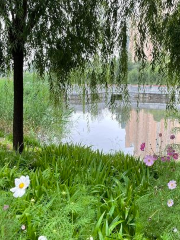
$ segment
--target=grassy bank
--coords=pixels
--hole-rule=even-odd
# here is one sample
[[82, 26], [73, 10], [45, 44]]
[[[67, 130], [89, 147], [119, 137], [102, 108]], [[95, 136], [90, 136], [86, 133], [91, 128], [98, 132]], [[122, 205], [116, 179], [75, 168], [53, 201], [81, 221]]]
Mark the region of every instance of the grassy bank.
[[[94, 152], [87, 148], [77, 146], [61, 145], [57, 147], [52, 145], [48, 147], [35, 147], [25, 151], [22, 155], [17, 155], [13, 151], [0, 147], [0, 212], [1, 216], [0, 223], [0, 240], [36, 240], [40, 236], [46, 236], [48, 240], [53, 240], [57, 239], [61, 240], [93, 240], [125, 239], [144, 240], [172, 240], [179, 239], [180, 224], [179, 217], [179, 207], [180, 191], [179, 187], [180, 173], [180, 163], [156, 161], [153, 166], [148, 167], [141, 161], [132, 157], [121, 154], [111, 155], [104, 155], [99, 152]], [[23, 196], [18, 198], [13, 197], [13, 193], [9, 190], [14, 187], [14, 180], [22, 175], [29, 176], [30, 184]], [[177, 180], [177, 188], [172, 190], [167, 187], [167, 183], [171, 180]], [[171, 208], [166, 205], [169, 198], [174, 198], [174, 204]]]
[[[24, 129], [25, 135], [32, 137], [38, 137], [43, 141], [48, 142], [52, 142], [58, 138], [60, 139], [62, 135], [65, 131], [66, 122], [71, 111], [64, 108], [63, 104], [55, 105], [53, 100], [50, 95], [48, 82], [44, 81], [40, 81], [36, 75], [32, 73], [24, 73]], [[13, 83], [11, 78], [7, 79], [3, 78], [4, 79], [0, 79], [0, 105], [1, 103], [0, 112], [0, 130], [7, 133], [7, 134], [12, 133], [13, 103]]]
[[[12, 81], [0, 79], [0, 89], [2, 93], [0, 99], [1, 106], [0, 111], [0, 204], [0, 240], [44, 240], [39, 236], [46, 236], [47, 240], [107, 240], [111, 239], [124, 240], [175, 240], [180, 239], [180, 221], [179, 216], [180, 204], [180, 166], [179, 162], [156, 160], [153, 165], [148, 167], [139, 159], [119, 153], [114, 155], [91, 151], [91, 149], [80, 146], [66, 145], [56, 145], [42, 146], [36, 138], [39, 133], [43, 139], [48, 133], [51, 139], [44, 139], [50, 141], [62, 134], [68, 114], [61, 105], [55, 107], [49, 95], [49, 87], [47, 83], [36, 81], [32, 74], [26, 74], [25, 79], [24, 96], [25, 150], [20, 156], [12, 151], [12, 104], [13, 96]], [[22, 196], [16, 198], [11, 191], [17, 184], [20, 191], [22, 186], [18, 179], [25, 175], [30, 181]], [[173, 180], [178, 186], [170, 189], [168, 183]]]

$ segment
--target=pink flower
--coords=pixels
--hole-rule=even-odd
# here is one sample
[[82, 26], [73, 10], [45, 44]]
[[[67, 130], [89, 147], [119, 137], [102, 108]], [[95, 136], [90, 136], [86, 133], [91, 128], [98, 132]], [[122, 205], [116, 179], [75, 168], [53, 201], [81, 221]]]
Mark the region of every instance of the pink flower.
[[167, 151], [173, 151], [172, 145], [171, 147], [170, 145], [167, 149]]
[[159, 133], [159, 137], [162, 137], [162, 133]]
[[169, 199], [167, 203], [168, 207], [172, 207], [174, 203], [175, 202], [171, 199]]
[[143, 151], [144, 151], [145, 145], [145, 143], [142, 143], [140, 147], [140, 150]]
[[174, 153], [173, 156], [173, 157], [176, 161], [178, 158], [178, 153]]
[[172, 155], [176, 152], [175, 151], [172, 147], [168, 147], [167, 151], [167, 155], [172, 156], [174, 156]]
[[9, 205], [4, 205], [3, 208], [3, 210], [7, 210], [9, 207]]
[[169, 189], [175, 189], [177, 185], [175, 180], [171, 180], [171, 182], [170, 180], [168, 184], [167, 184]]
[[161, 159], [163, 162], [168, 161], [170, 161], [170, 156], [163, 156], [165, 157], [161, 157]]
[[159, 159], [158, 158], [158, 157], [155, 153], [153, 156], [154, 161], [155, 160]]
[[173, 152], [169, 152], [171, 151], [167, 152], [167, 155], [172, 156], [173, 156]]
[[171, 136], [170, 134], [170, 139], [173, 139], [171, 140], [175, 139], [175, 135], [173, 133]]
[[152, 157], [154, 156], [148, 155], [146, 157], [145, 155], [144, 162], [147, 166], [152, 166], [154, 163], [155, 159]]

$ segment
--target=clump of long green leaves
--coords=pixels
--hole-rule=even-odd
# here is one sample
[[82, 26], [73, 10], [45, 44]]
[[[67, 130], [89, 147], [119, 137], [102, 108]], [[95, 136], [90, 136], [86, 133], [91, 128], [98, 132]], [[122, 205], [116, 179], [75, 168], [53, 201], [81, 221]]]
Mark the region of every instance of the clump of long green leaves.
[[[50, 145], [52, 146], [41, 148], [34, 147], [34, 151], [26, 151], [20, 155], [0, 149], [0, 182], [1, 206], [2, 216], [8, 219], [12, 222], [12, 230], [6, 236], [7, 228], [6, 222], [1, 221], [0, 232], [2, 240], [9, 239], [17, 240], [24, 239], [28, 240], [33, 239], [38, 239], [38, 236], [45, 235], [48, 239], [90, 239], [90, 236], [97, 240], [116, 239], [132, 239], [136, 232], [136, 219], [138, 212], [136, 204], [136, 200], [145, 193], [149, 185], [149, 176], [145, 165], [140, 161], [130, 156], [126, 156], [122, 154], [110, 155], [104, 155], [98, 151], [94, 152], [87, 148], [79, 146], [60, 145], [59, 147]], [[28, 175], [30, 179], [30, 185], [23, 197], [19, 198], [14, 198], [10, 190], [14, 185], [14, 180], [22, 175]], [[3, 205], [9, 205], [8, 210], [3, 210]], [[21, 229], [22, 224], [26, 226], [26, 230]], [[13, 219], [17, 220], [13, 224]]]

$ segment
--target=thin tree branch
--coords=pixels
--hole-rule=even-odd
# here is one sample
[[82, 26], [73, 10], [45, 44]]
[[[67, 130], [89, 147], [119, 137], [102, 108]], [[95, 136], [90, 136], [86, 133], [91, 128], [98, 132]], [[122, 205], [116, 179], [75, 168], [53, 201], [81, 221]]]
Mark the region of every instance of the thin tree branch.
[[11, 8], [10, 13], [11, 11], [11, 13], [13, 23], [15, 18], [14, 17], [14, 13], [12, 3], [12, 1], [10, 0], [10, 3], [12, 7]]
[[6, 22], [7, 20], [10, 21], [8, 13], [8, 9], [7, 9], [5, 1], [0, 1], [0, 16], [2, 16]]
[[[42, 3], [44, 4], [41, 4], [37, 5], [35, 9], [31, 12], [31, 15], [29, 12], [29, 20], [27, 24], [27, 29], [31, 31], [37, 23], [39, 20], [41, 16], [41, 12], [44, 11], [45, 11], [47, 5], [49, 1], [50, 0], [47, 0]], [[41, 8], [44, 7], [44, 9]]]
[[23, 11], [24, 9], [23, 16], [24, 22], [26, 22], [27, 14], [27, 0], [23, 0]]

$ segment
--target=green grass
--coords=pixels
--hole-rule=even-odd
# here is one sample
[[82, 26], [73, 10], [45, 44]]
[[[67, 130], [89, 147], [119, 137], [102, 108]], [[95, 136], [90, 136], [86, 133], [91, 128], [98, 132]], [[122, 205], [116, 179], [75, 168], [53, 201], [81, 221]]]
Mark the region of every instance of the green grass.
[[[39, 235], [45, 235], [49, 239], [81, 240], [88, 239], [92, 236], [94, 240], [124, 239], [129, 240], [175, 240], [179, 238], [180, 222], [179, 215], [180, 207], [180, 192], [178, 184], [180, 180], [180, 164], [177, 162], [166, 162], [156, 161], [152, 167], [148, 167], [140, 160], [130, 156], [120, 153], [113, 155], [109, 154], [105, 155], [98, 151], [94, 152], [89, 148], [85, 148], [81, 146], [66, 145], [41, 147], [30, 137], [25, 140], [27, 146], [25, 151], [20, 155], [10, 150], [0, 147], [0, 210], [1, 217], [0, 224], [0, 239], [5, 240], [26, 240], [37, 240]], [[14, 179], [23, 175], [29, 175], [31, 183], [25, 194], [22, 198], [14, 198], [10, 190], [14, 185]], [[171, 180], [177, 180], [177, 188], [172, 190], [168, 189], [167, 184]], [[167, 199], [173, 199], [175, 204], [171, 207], [167, 206]], [[3, 205], [10, 205], [9, 209], [3, 210]], [[22, 225], [26, 225], [26, 230], [21, 230]], [[178, 233], [173, 231], [174, 227], [178, 229]]]
[[[53, 142], [54, 139], [61, 138], [65, 130], [66, 123], [69, 115], [71, 111], [66, 109], [62, 103], [56, 106], [50, 96], [48, 81], [40, 81], [35, 74], [26, 72], [24, 75], [24, 130], [25, 134], [31, 137], [35, 137], [40, 136], [41, 139], [46, 138], [46, 141]], [[10, 79], [0, 79], [0, 92], [3, 94], [0, 94], [0, 105], [1, 103], [0, 112], [0, 130], [8, 134], [12, 134], [13, 105], [13, 81]]]
[[[179, 207], [180, 192], [178, 184], [180, 177], [180, 167], [179, 163], [170, 162], [170, 163], [157, 161], [153, 166], [149, 168], [141, 161], [130, 156], [126, 156], [121, 153], [114, 155], [105, 155], [99, 152], [94, 152], [90, 149], [79, 146], [67, 145], [51, 146], [45, 147], [36, 146], [27, 149], [21, 156], [12, 151], [0, 148], [0, 212], [1, 216], [0, 225], [0, 239], [5, 240], [26, 240], [36, 240], [41, 235], [47, 236], [48, 240], [53, 239], [81, 240], [88, 239], [92, 236], [94, 240], [124, 239], [143, 240], [174, 240], [178, 239], [179, 233], [172, 232], [174, 227], [180, 230]], [[22, 175], [28, 175], [30, 178], [30, 185], [23, 197], [19, 198], [14, 198], [10, 190], [14, 185], [14, 180]], [[173, 190], [168, 190], [167, 183], [171, 180], [177, 180], [177, 188]], [[166, 205], [169, 198], [174, 199], [174, 205], [170, 208]], [[9, 209], [3, 210], [3, 205], [10, 205]], [[26, 227], [26, 231], [20, 230], [23, 223]]]
[[[1, 240], [10, 239], [17, 240], [24, 239], [37, 239], [39, 235], [44, 235], [51, 239], [86, 239], [92, 236], [96, 239], [131, 239], [131, 237], [136, 235], [135, 220], [138, 213], [135, 199], [145, 193], [149, 185], [149, 180], [146, 168], [142, 162], [136, 160], [132, 157], [121, 154], [114, 155], [104, 155], [98, 152], [94, 152], [89, 149], [78, 146], [73, 146], [66, 145], [58, 147], [52, 146], [44, 148], [34, 148], [34, 151], [27, 151], [20, 155], [10, 151], [0, 149], [0, 174], [1, 214], [3, 214], [3, 218], [0, 223]], [[30, 186], [23, 197], [17, 199], [13, 197], [10, 190], [14, 185], [14, 179], [22, 175], [29, 175], [31, 181]], [[10, 205], [9, 209], [5, 211], [1, 208], [6, 204]], [[22, 223], [27, 227], [26, 231], [21, 230]], [[11, 228], [9, 231], [7, 223], [8, 219], [11, 223]], [[31, 202], [33, 198], [36, 202]]]

